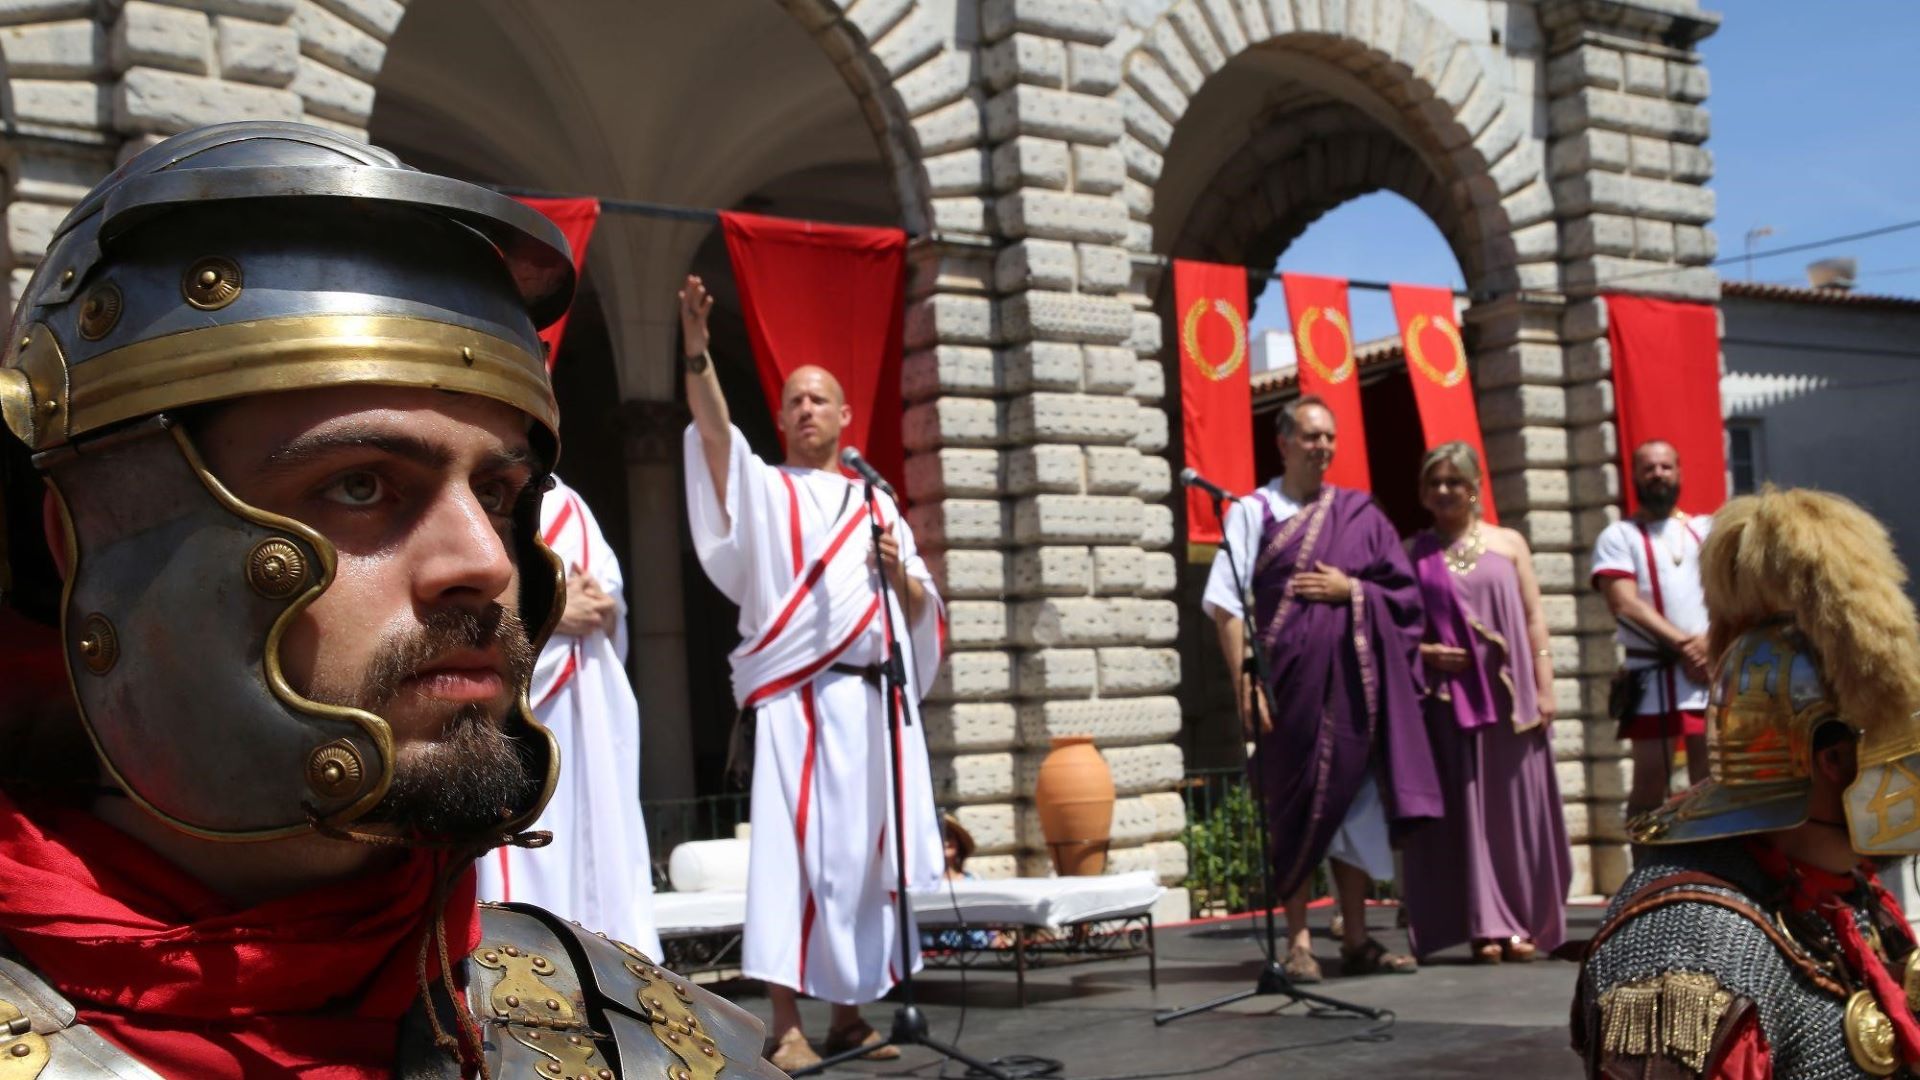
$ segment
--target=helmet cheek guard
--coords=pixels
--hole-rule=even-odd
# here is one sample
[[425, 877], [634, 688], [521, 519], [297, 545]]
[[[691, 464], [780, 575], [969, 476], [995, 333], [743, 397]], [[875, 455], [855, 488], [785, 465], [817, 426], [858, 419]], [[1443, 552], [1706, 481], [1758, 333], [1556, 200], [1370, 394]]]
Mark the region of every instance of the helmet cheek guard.
[[[557, 416], [536, 330], [564, 312], [572, 287], [571, 257], [557, 229], [533, 211], [485, 189], [408, 169], [386, 153], [307, 125], [249, 122], [193, 131], [151, 147], [108, 178], [63, 224], [27, 291], [0, 360], [0, 440], [10, 478], [29, 455], [65, 523], [67, 574], [57, 609], [69, 676], [86, 732], [111, 779], [145, 810], [181, 831], [211, 840], [258, 841], [313, 831], [349, 834], [385, 797], [396, 769], [393, 731], [375, 712], [309, 700], [286, 681], [280, 650], [288, 628], [335, 580], [336, 550], [316, 529], [241, 501], [205, 464], [179, 412], [201, 404], [304, 389], [355, 385], [438, 389], [490, 397], [528, 415], [536, 452], [548, 469], [558, 455]], [[512, 514], [520, 615], [537, 648], [552, 631], [564, 599], [562, 567], [537, 531], [543, 474]], [[492, 840], [530, 825], [550, 798], [559, 765], [555, 740], [534, 718], [522, 684], [505, 725], [538, 783], [537, 796], [487, 832]], [[9, 481], [0, 585], [16, 608], [45, 593], [44, 551], [29, 549], [23, 484]]]

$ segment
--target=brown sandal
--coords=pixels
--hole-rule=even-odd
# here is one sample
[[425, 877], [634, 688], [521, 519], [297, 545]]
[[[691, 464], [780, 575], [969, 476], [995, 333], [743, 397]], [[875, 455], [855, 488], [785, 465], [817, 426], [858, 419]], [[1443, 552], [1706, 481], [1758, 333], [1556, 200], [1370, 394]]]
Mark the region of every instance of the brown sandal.
[[1474, 963], [1479, 964], [1496, 965], [1502, 962], [1504, 955], [1503, 947], [1500, 942], [1488, 939], [1475, 940], [1472, 947]]
[[777, 1068], [784, 1072], [791, 1072], [820, 1063], [822, 1059], [813, 1049], [800, 1029], [796, 1028], [788, 1031], [777, 1040], [769, 1038], [763, 1048], [763, 1056]]
[[1309, 948], [1296, 947], [1291, 949], [1282, 967], [1283, 972], [1290, 981], [1296, 984], [1312, 984], [1322, 982], [1324, 977], [1320, 966]]
[[[824, 1047], [828, 1057], [865, 1045], [882, 1043], [882, 1036], [863, 1020], [847, 1028], [830, 1031]], [[865, 1060], [895, 1060], [901, 1057], [901, 1050], [896, 1046], [888, 1044], [860, 1056]]]
[[1509, 939], [1500, 945], [1505, 960], [1516, 963], [1530, 963], [1536, 960], [1538, 955], [1537, 947], [1529, 940], [1517, 936]]
[[1342, 946], [1341, 953], [1343, 974], [1351, 975], [1386, 974], [1412, 974], [1418, 971], [1418, 963], [1413, 957], [1403, 954], [1392, 953], [1376, 940], [1370, 938], [1356, 950]]

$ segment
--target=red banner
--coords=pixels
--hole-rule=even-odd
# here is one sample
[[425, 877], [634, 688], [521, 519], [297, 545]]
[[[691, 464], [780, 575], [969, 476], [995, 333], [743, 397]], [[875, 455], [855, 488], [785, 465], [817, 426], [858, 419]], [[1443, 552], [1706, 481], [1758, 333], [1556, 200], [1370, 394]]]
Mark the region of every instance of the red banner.
[[[1229, 492], [1244, 493], [1255, 487], [1247, 309], [1247, 273], [1244, 267], [1174, 260], [1174, 300], [1179, 339], [1181, 411], [1186, 464]], [[1219, 544], [1223, 524], [1216, 515], [1211, 498], [1198, 489], [1186, 491], [1189, 544]]]
[[852, 413], [841, 444], [857, 448], [904, 494], [901, 377], [904, 308], [906, 235], [902, 230], [831, 225], [723, 211], [720, 216], [747, 326], [769, 408], [778, 411], [783, 382], [795, 370], [808, 364], [824, 368], [840, 381]]
[[[1391, 284], [1390, 293], [1401, 335], [1407, 370], [1421, 423], [1426, 450], [1448, 442], [1461, 441], [1471, 445], [1485, 469], [1486, 458], [1466, 352], [1451, 290], [1433, 287]], [[1483, 516], [1489, 523], [1498, 523], [1491, 484], [1483, 481], [1479, 497]]]
[[1712, 514], [1727, 498], [1724, 418], [1721, 410], [1718, 327], [1713, 306], [1608, 293], [1606, 299], [1623, 497], [1628, 514], [1638, 507], [1632, 483], [1632, 451], [1655, 438], [1673, 444], [1683, 469], [1679, 508], [1691, 514]]
[[[570, 246], [577, 278], [583, 276], [587, 248], [601, 211], [599, 200], [591, 198], [553, 198], [519, 197], [518, 201], [543, 214], [558, 226]], [[551, 371], [558, 355], [570, 311], [539, 333], [540, 338], [546, 346], [546, 367]]]
[[1337, 442], [1333, 462], [1324, 479], [1331, 484], [1371, 492], [1370, 475], [1346, 280], [1299, 274], [1281, 274], [1295, 341], [1299, 389], [1302, 396], [1313, 395], [1324, 399], [1335, 417]]

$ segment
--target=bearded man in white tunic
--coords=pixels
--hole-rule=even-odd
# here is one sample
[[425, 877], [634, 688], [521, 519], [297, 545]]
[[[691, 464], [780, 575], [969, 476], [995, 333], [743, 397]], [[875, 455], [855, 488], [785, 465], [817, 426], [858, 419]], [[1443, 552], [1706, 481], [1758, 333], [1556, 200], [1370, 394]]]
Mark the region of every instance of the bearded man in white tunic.
[[[876, 490], [869, 505], [862, 487], [839, 473], [840, 434], [852, 417], [837, 379], [820, 367], [800, 367], [787, 378], [777, 410], [786, 461], [775, 467], [755, 456], [731, 418], [707, 350], [711, 298], [700, 279], [690, 276], [679, 295], [688, 402], [694, 421], [685, 434], [686, 481], [692, 538], [703, 568], [715, 585], [740, 607], [741, 643], [730, 656], [735, 701], [753, 722], [752, 825], [742, 971], [766, 983], [773, 1008], [768, 1057], [788, 1072], [819, 1061], [801, 1029], [796, 992], [834, 1003], [825, 1051], [832, 1053], [882, 1040], [860, 1016], [857, 1005], [882, 997], [901, 978], [902, 947], [895, 903], [898, 851], [904, 850], [908, 889], [936, 886], [944, 864], [918, 703], [940, 663], [941, 600], [894, 500]], [[896, 633], [905, 659], [905, 684], [894, 693], [907, 722], [898, 729], [899, 789], [892, 782], [889, 712], [882, 697], [881, 667]], [[918, 969], [917, 929], [903, 928]], [[888, 1045], [867, 1056], [893, 1059], [900, 1051]], [[895, 820], [903, 821], [904, 844], [895, 845]], [[891, 585], [883, 607], [879, 574]], [[870, 526], [876, 519], [883, 533], [876, 546]]]
[[617, 559], [584, 499], [557, 478], [542, 500], [540, 528], [543, 538], [567, 567], [567, 598], [562, 618], [540, 654], [528, 692], [536, 716], [553, 734], [561, 753], [561, 767], [553, 797], [533, 828], [552, 832], [552, 843], [542, 848], [500, 847], [477, 862], [480, 898], [534, 904], [631, 944], [653, 958], [662, 956], [653, 909], [650, 851], [640, 803], [640, 714], [625, 664], [628, 648], [623, 576]]

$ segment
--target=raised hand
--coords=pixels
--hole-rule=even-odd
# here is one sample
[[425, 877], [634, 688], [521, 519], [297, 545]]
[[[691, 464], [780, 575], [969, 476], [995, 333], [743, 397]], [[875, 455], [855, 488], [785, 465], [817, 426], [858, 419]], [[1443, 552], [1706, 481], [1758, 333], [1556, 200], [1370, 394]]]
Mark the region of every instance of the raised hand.
[[690, 362], [704, 365], [710, 339], [708, 323], [714, 300], [701, 278], [695, 275], [688, 275], [682, 288], [678, 293], [679, 314], [683, 337], [683, 353]]

